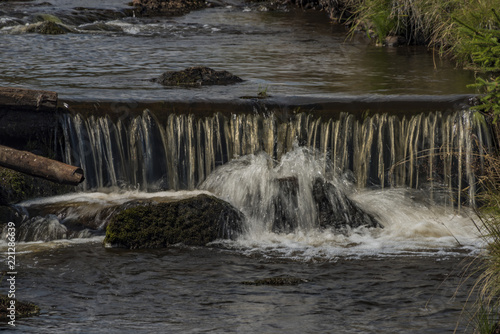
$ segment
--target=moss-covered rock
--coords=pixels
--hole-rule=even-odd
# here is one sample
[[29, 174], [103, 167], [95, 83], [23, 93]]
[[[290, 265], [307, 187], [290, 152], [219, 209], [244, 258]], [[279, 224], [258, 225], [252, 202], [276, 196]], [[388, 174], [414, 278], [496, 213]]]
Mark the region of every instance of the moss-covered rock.
[[272, 277], [260, 279], [253, 281], [245, 281], [241, 282], [241, 284], [248, 285], [264, 285], [279, 286], [296, 285], [307, 282], [309, 281], [301, 278], [300, 278], [289, 276], [278, 276], [276, 277]]
[[207, 6], [205, 0], [133, 0], [131, 4], [133, 6], [136, 8], [136, 15], [141, 16], [168, 16], [181, 15], [186, 14], [193, 10], [204, 8]]
[[45, 21], [41, 22], [35, 23], [24, 27], [24, 33], [35, 33], [52, 35], [63, 34], [69, 33], [73, 31], [72, 29], [68, 27], [63, 24], [52, 21]]
[[34, 177], [15, 171], [6, 168], [0, 167], [0, 205], [4, 204], [15, 203], [32, 198], [52, 196], [69, 192], [74, 188], [70, 186], [62, 185], [38, 178]]
[[243, 215], [236, 209], [226, 202], [212, 196], [203, 194], [194, 197], [173, 202], [145, 205], [126, 209], [113, 218], [107, 227], [104, 243], [112, 246], [132, 249], [145, 248], [161, 248], [180, 243], [187, 245], [202, 246], [217, 239], [234, 239], [242, 230]]
[[199, 66], [197, 67], [191, 67], [181, 71], [169, 71], [164, 73], [158, 78], [152, 79], [153, 82], [157, 82], [166, 86], [184, 86], [193, 87], [207, 85], [227, 85], [244, 81], [242, 79], [226, 71], [216, 71], [207, 67]]
[[9, 316], [11, 311], [7, 309], [11, 306], [11, 301], [14, 300], [15, 304], [15, 319], [22, 317], [37, 315], [39, 314], [40, 310], [38, 306], [32, 303], [19, 301], [19, 300], [8, 298], [8, 295], [0, 295], [0, 320], [4, 321], [9, 320]]

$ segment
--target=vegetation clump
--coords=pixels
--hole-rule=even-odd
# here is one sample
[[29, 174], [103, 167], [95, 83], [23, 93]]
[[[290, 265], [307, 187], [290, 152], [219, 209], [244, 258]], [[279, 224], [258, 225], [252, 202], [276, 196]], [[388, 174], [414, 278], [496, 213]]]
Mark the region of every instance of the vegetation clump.
[[233, 239], [241, 233], [242, 227], [243, 215], [229, 204], [212, 196], [203, 194], [195, 197], [167, 203], [151, 204], [130, 208], [123, 211], [113, 218], [107, 227], [104, 243], [108, 245], [132, 249], [149, 248], [162, 248], [181, 243], [186, 245], [197, 246], [203, 246], [218, 239]]

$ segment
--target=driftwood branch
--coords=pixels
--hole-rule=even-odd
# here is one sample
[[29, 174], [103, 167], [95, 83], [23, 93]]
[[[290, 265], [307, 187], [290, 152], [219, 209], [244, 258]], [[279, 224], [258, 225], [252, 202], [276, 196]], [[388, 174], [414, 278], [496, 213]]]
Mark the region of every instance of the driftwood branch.
[[21, 151], [0, 145], [0, 166], [1, 166], [34, 176], [40, 177], [60, 184], [77, 185], [84, 180], [83, 170], [79, 167], [72, 166], [61, 162], [40, 156], [34, 154], [26, 151]]

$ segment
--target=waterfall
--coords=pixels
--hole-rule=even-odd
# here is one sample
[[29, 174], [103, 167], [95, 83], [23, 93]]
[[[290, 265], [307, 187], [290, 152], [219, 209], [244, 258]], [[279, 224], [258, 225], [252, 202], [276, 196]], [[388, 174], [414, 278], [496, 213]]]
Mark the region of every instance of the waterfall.
[[323, 159], [326, 168], [327, 161], [332, 161], [333, 169], [341, 173], [349, 172], [354, 176], [358, 188], [371, 187], [404, 187], [428, 189], [430, 198], [443, 197], [445, 201], [453, 201], [452, 197], [440, 195], [452, 193], [455, 201], [460, 205], [460, 199], [468, 198], [469, 204], [474, 204], [477, 170], [482, 168], [482, 155], [493, 146], [486, 122], [469, 111], [432, 112], [401, 116], [387, 113], [359, 116], [348, 113], [340, 113], [335, 117], [324, 117], [319, 113], [300, 113], [284, 115], [280, 112], [237, 114], [224, 115], [219, 113], [204, 117], [188, 114], [170, 114], [162, 124], [150, 110], [145, 110], [142, 115], [114, 121], [108, 116], [62, 115], [61, 122], [63, 134], [62, 152], [66, 163], [81, 166], [87, 175], [83, 190], [111, 187], [130, 187], [144, 190], [177, 189], [195, 189], [215, 168], [228, 162], [237, 157], [263, 152], [276, 161], [293, 149], [295, 143], [329, 159]]

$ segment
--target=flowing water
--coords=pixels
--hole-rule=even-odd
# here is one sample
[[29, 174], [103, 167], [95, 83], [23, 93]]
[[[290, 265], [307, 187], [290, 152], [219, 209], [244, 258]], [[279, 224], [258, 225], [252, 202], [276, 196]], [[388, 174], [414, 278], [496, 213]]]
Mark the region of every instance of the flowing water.
[[[0, 10], [0, 85], [56, 90], [67, 112], [62, 114], [53, 139], [55, 152], [66, 162], [82, 166], [87, 178], [75, 193], [20, 202], [15, 208], [27, 218], [18, 227], [16, 297], [39, 304], [41, 315], [16, 321], [18, 333], [81, 333], [175, 332], [188, 333], [433, 333], [472, 332], [467, 319], [471, 301], [466, 304], [474, 278], [464, 281], [463, 270], [484, 248], [469, 207], [475, 204], [477, 173], [483, 166], [483, 157], [493, 145], [485, 123], [463, 107], [474, 75], [415, 47], [377, 48], [362, 38], [346, 39], [345, 27], [330, 24], [324, 12], [280, 11], [236, 1], [174, 18], [137, 18], [122, 1], [86, 1], [77, 8], [73, 1], [55, 0], [50, 3], [39, 1], [2, 3]], [[104, 228], [115, 213], [137, 202], [165, 201], [192, 196], [208, 192], [229, 202], [245, 214], [244, 234], [235, 241], [220, 240], [202, 248], [177, 245], [165, 250], [132, 251], [102, 247]], [[181, 89], [164, 88], [149, 80], [168, 70], [179, 70], [197, 64], [230, 71], [246, 80], [238, 85]], [[54, 15], [73, 32], [62, 35], [27, 34], [24, 28], [48, 17], [40, 14]], [[340, 225], [340, 229], [322, 225], [322, 213], [316, 203], [318, 182]], [[249, 284], [277, 276], [293, 277], [299, 284], [278, 286]], [[256, 95], [263, 90], [272, 96], [264, 101], [239, 97]], [[292, 224], [278, 225], [282, 216]]]
[[[52, 5], [36, 0], [0, 16], [0, 84], [58, 91], [61, 98], [77, 98], [90, 100], [121, 99], [152, 100], [177, 100], [218, 99], [233, 100], [246, 95], [255, 95], [262, 90], [273, 96], [311, 96], [322, 97], [371, 94], [438, 95], [473, 93], [465, 87], [474, 80], [473, 73], [457, 70], [452, 63], [444, 62], [420, 48], [379, 48], [368, 45], [366, 40], [346, 39], [346, 29], [342, 26], [331, 25], [324, 12], [304, 12], [296, 9], [290, 13], [278, 11], [262, 11], [243, 2], [231, 1], [223, 6], [194, 12], [182, 17], [145, 19], [126, 17], [119, 10], [111, 13], [95, 10], [103, 7], [100, 1], [81, 1], [79, 10], [70, 9], [77, 6], [70, 1], [54, 0]], [[168, 70], [177, 70], [200, 65], [229, 71], [245, 80], [242, 84], [196, 89], [165, 89], [159, 84], [148, 81]], [[62, 35], [42, 35], [22, 32], [25, 25], [36, 22], [41, 12], [56, 16], [76, 33]], [[112, 1], [107, 6], [117, 8], [121, 1]]]

